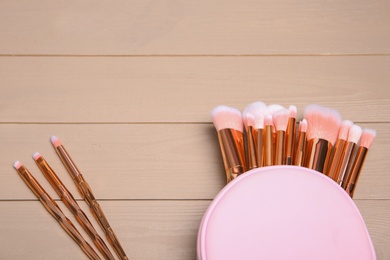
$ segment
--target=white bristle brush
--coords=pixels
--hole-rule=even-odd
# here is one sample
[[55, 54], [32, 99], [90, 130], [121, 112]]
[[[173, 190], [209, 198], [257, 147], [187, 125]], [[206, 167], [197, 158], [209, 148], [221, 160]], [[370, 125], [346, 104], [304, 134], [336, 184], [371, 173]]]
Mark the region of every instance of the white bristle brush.
[[276, 131], [275, 150], [274, 166], [275, 165], [281, 165], [285, 164], [284, 159], [284, 153], [285, 137], [288, 123], [290, 115], [290, 111], [287, 109], [283, 109], [274, 113], [273, 117], [273, 121], [275, 126]]

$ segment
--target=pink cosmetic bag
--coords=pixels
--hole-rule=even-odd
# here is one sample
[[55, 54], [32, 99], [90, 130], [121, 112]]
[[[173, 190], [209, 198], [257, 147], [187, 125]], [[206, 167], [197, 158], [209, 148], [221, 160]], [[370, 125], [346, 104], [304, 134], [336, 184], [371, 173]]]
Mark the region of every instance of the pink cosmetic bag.
[[376, 259], [374, 248], [362, 216], [352, 199], [332, 180], [323, 174], [307, 168], [294, 166], [271, 166], [254, 169], [243, 174], [224, 187], [209, 206], [202, 220], [198, 233], [197, 254], [198, 260], [228, 260], [263, 259], [330, 260], [363, 259], [367, 260]]

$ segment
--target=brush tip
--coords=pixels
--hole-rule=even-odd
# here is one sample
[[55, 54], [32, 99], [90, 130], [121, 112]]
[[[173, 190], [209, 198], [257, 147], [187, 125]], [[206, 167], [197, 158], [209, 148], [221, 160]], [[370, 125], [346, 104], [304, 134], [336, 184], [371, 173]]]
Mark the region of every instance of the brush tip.
[[338, 111], [333, 109], [313, 104], [306, 107], [304, 112], [304, 116], [308, 123], [307, 135], [309, 140], [316, 138], [318, 138], [326, 140], [334, 145], [336, 141], [338, 134], [341, 122], [341, 117]]
[[217, 131], [219, 131], [223, 129], [234, 129], [243, 132], [243, 121], [241, 112], [237, 109], [232, 107], [221, 105], [216, 107], [212, 110], [212, 116], [214, 125]]
[[341, 123], [338, 135], [338, 139], [344, 140], [348, 140], [347, 139], [349, 132], [349, 131], [353, 124], [353, 122], [349, 120], [345, 120]]
[[367, 147], [365, 148], [369, 149], [372, 143], [376, 136], [376, 131], [372, 129], [364, 129], [361, 136], [360, 142], [360, 146]]
[[247, 127], [252, 126], [250, 127], [255, 127], [256, 121], [255, 123], [255, 118], [251, 113], [247, 113], [246, 116], [246, 120], [244, 120], [244, 122]]
[[307, 122], [307, 121], [308, 120], [304, 119], [299, 123], [299, 131], [302, 132], [306, 132], [307, 130], [307, 125], [308, 127]]
[[355, 124], [351, 126], [348, 133], [348, 142], [352, 142], [356, 144], [359, 140], [361, 136], [362, 132], [362, 128], [359, 126]]
[[287, 109], [281, 109], [283, 110], [276, 111], [273, 116], [273, 120], [275, 127], [277, 131], [286, 131], [287, 126], [288, 124], [288, 120], [290, 116], [290, 111]]
[[273, 119], [272, 115], [268, 114], [264, 119], [264, 123], [265, 125], [269, 125], [273, 126]]
[[258, 101], [248, 105], [243, 112], [243, 114], [244, 122], [248, 120], [246, 118], [249, 113], [254, 117], [254, 127], [255, 129], [259, 129], [264, 127], [264, 117], [267, 112], [267, 108], [266, 104], [260, 101]]
[[33, 155], [33, 159], [36, 160], [40, 158], [42, 156], [37, 152], [36, 151]]
[[23, 164], [19, 161], [15, 161], [14, 166], [14, 167], [17, 171], [22, 165]]
[[51, 136], [51, 141], [54, 147], [56, 148], [61, 145], [61, 143], [56, 136], [52, 135], [54, 136]]
[[272, 115], [276, 112], [280, 110], [286, 109], [281, 105], [277, 104], [272, 104], [268, 106], [267, 107], [267, 113]]
[[292, 118], [296, 118], [297, 114], [297, 107], [294, 105], [290, 105], [289, 108], [289, 117]]

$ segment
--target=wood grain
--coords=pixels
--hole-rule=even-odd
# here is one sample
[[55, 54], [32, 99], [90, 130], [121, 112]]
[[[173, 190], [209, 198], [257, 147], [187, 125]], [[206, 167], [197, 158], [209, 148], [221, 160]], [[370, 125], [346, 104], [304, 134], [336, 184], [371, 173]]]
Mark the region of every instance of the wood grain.
[[[38, 169], [30, 155], [38, 151], [52, 166], [63, 181], [76, 196], [80, 198], [73, 182], [58, 158], [49, 140], [52, 133], [58, 136], [93, 189], [96, 196], [100, 199], [212, 199], [226, 183], [222, 161], [215, 129], [211, 124], [102, 124], [94, 125], [84, 124], [80, 125], [12, 124], [0, 124], [0, 142], [2, 146], [0, 153], [0, 171], [4, 173], [0, 175], [0, 199], [33, 199], [34, 195], [29, 191], [12, 167], [14, 161], [19, 160], [27, 166], [46, 189], [51, 190], [50, 186]], [[390, 126], [387, 122], [386, 124], [365, 124], [361, 126], [378, 129], [378, 136], [368, 154], [354, 198], [377, 199], [390, 199], [390, 180], [387, 176], [387, 170], [390, 166], [386, 151], [390, 151], [390, 136], [387, 130]]]
[[[125, 250], [132, 259], [176, 259], [181, 260], [196, 258], [196, 244], [197, 230], [201, 219], [210, 201], [100, 201], [102, 206], [113, 228], [117, 234]], [[30, 259], [85, 259], [84, 255], [75, 243], [67, 235], [47, 212], [38, 201], [3, 202], [0, 205], [0, 227], [2, 231], [0, 242], [3, 248], [0, 252], [0, 259], [22, 259], [28, 251]], [[356, 202], [364, 218], [371, 237], [375, 245], [378, 260], [387, 260], [390, 256], [388, 250], [390, 246], [390, 202], [386, 200], [379, 201], [367, 200], [357, 200]], [[84, 203], [80, 203], [94, 225], [96, 224]], [[74, 219], [67, 210], [64, 211], [75, 224]], [[77, 222], [76, 227], [84, 234]], [[24, 250], [17, 249], [20, 245]], [[62, 202], [58, 204], [63, 207]]]
[[77, 1], [40, 1], [0, 1], [0, 8], [0, 38], [7, 41], [0, 41], [0, 53], [8, 55], [22, 54], [47, 55], [205, 55], [218, 55], [231, 54], [235, 55], [270, 54], [390, 54], [390, 34], [388, 33], [390, 5], [388, 1], [313, 1], [304, 0], [294, 1], [251, 0], [243, 1], [232, 0], [204, 1], [114, 1], [97, 3], [91, 0], [81, 2]]
[[300, 116], [306, 105], [313, 103], [323, 104], [338, 109], [344, 118], [359, 122], [389, 122], [390, 117], [390, 67], [390, 56], [378, 57], [192, 57], [87, 58], [63, 57], [59, 58], [45, 57], [0, 57], [0, 84], [2, 91], [0, 98], [0, 122], [37, 122], [41, 123], [66, 122], [112, 122], [211, 122], [210, 112], [216, 105], [225, 104], [242, 109], [248, 104], [256, 100], [262, 100], [267, 103], [279, 103], [286, 106], [294, 104], [298, 107]]

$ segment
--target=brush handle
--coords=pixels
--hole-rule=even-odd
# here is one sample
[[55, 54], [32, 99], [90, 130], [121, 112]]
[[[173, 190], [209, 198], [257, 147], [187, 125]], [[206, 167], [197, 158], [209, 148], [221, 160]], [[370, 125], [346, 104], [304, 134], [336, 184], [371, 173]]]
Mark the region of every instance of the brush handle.
[[68, 208], [74, 215], [76, 219], [83, 228], [87, 233], [94, 243], [98, 249], [103, 255], [105, 259], [109, 260], [113, 260], [115, 259], [101, 237], [99, 235], [88, 218], [82, 210], [73, 196], [52, 169], [43, 157], [39, 157], [41, 158], [36, 159], [36, 163], [46, 178], [61, 198], [61, 199]]
[[67, 170], [73, 179], [80, 193], [90, 208], [92, 213], [104, 232], [109, 242], [114, 249], [118, 257], [123, 260], [129, 260], [121, 245], [104, 214], [100, 206], [96, 200], [91, 189], [88, 184], [84, 179], [82, 175], [65, 149], [62, 145], [58, 145], [55, 149], [57, 153], [64, 165]]
[[90, 259], [97, 260], [101, 259], [96, 253], [93, 249], [85, 240], [72, 223], [64, 214], [61, 210], [57, 204], [46, 192], [24, 166], [17, 169], [20, 176], [41, 202], [49, 213], [58, 221], [61, 226], [73, 239]]

